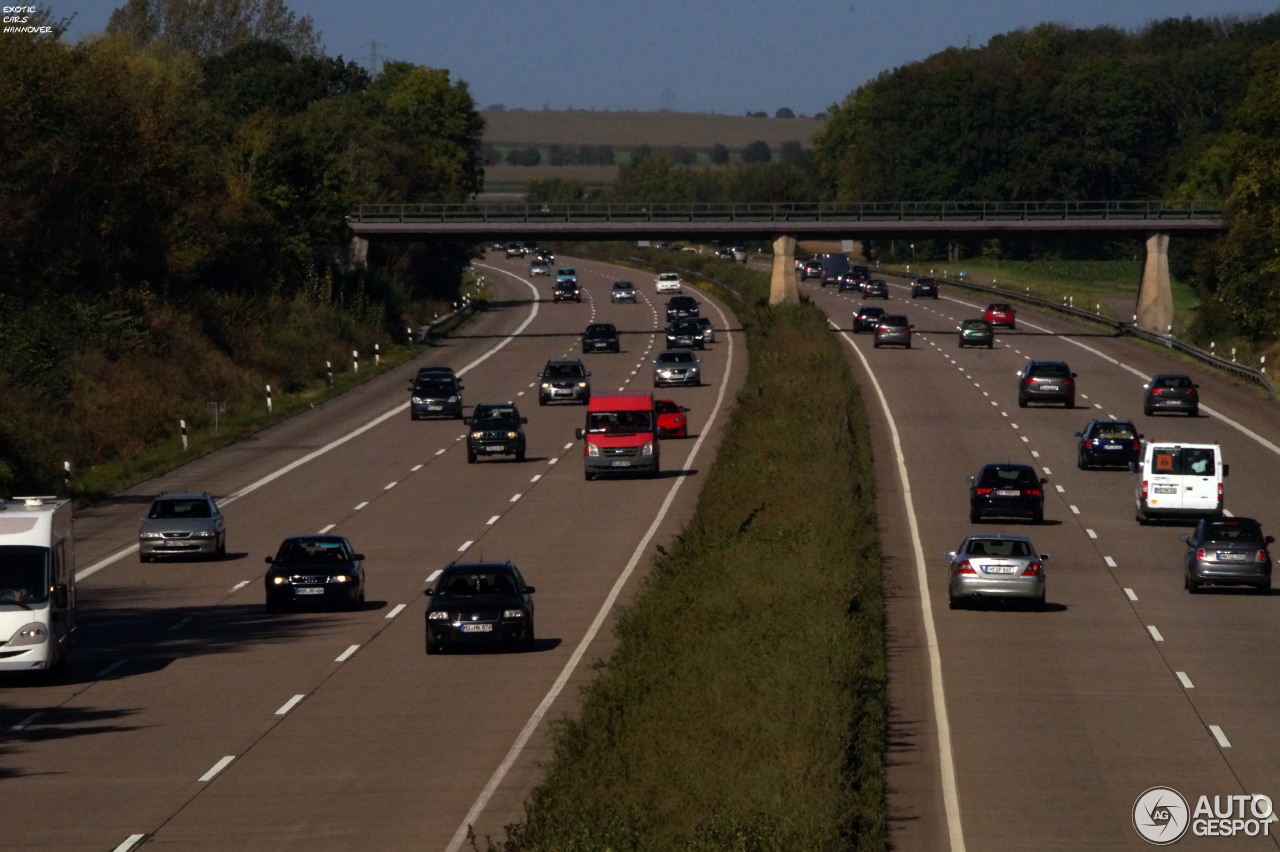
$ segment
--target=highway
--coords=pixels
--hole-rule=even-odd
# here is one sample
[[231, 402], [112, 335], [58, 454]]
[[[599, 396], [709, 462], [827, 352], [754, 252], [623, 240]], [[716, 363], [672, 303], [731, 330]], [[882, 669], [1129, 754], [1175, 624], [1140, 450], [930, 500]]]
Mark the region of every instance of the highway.
[[[736, 390], [745, 377], [745, 347], [718, 304], [700, 297], [721, 333], [703, 357], [706, 385], [658, 392], [691, 408], [691, 437], [663, 442], [663, 475], [653, 480], [584, 480], [575, 428], [585, 422], [581, 405], [538, 406], [534, 379], [548, 358], [579, 357], [578, 333], [591, 321], [613, 321], [622, 333], [622, 354], [585, 354], [594, 393], [651, 387], [649, 361], [662, 344], [653, 276], [636, 274], [640, 304], [611, 305], [607, 294], [617, 269], [578, 262], [584, 302], [551, 304], [549, 281], [525, 279], [526, 264], [492, 254], [477, 266], [494, 290], [494, 306], [421, 358], [223, 452], [209, 455], [77, 515], [80, 645], [63, 678], [10, 678], [0, 696], [0, 798], [5, 816], [4, 849], [115, 850], [138, 848], [323, 850], [468, 848], [467, 827], [499, 841], [503, 826], [523, 818], [522, 804], [549, 753], [549, 724], [573, 710], [593, 663], [610, 653], [612, 618], [635, 591], [656, 545], [668, 543], [690, 513]], [[528, 653], [461, 652], [429, 657], [424, 653], [424, 591], [432, 574], [454, 559], [512, 559], [537, 591], [536, 648]], [[269, 616], [264, 611], [264, 560], [285, 536], [322, 531], [342, 533], [367, 557], [367, 604], [358, 612], [303, 611]], [[465, 403], [514, 400], [527, 418], [528, 458], [523, 464], [501, 458], [466, 464], [463, 421], [409, 421], [407, 387], [417, 365], [452, 365], [462, 376]], [[138, 521], [155, 492], [206, 489], [218, 498], [228, 522], [228, 557], [222, 561], [139, 564], [136, 549]]]
[[[916, 328], [913, 349], [872, 348], [870, 335], [848, 333], [860, 299], [807, 283], [801, 289], [827, 311], [855, 366], [871, 420], [885, 567], [893, 709], [889, 738], [889, 815], [893, 849], [1147, 849], [1133, 824], [1134, 801], [1150, 787], [1171, 786], [1196, 807], [1198, 797], [1261, 794], [1280, 799], [1280, 689], [1270, 672], [1280, 639], [1279, 597], [1234, 591], [1189, 595], [1182, 586], [1183, 524], [1137, 525], [1133, 513], [1134, 473], [1077, 469], [1075, 433], [1094, 417], [1130, 418], [1150, 440], [1220, 441], [1231, 472], [1224, 485], [1227, 511], [1258, 518], [1272, 535], [1280, 528], [1280, 411], [1249, 389], [1130, 340], [1117, 339], [1056, 317], [1020, 310], [1017, 330], [998, 333], [994, 350], [957, 348], [957, 320], [982, 315], [983, 297], [943, 285], [941, 299], [912, 300], [905, 281], [891, 279], [886, 311], [905, 313]], [[969, 531], [966, 477], [991, 460], [1032, 464], [1047, 478], [1046, 524], [991, 521], [977, 528], [1027, 534], [1048, 560], [1046, 613], [1007, 606], [948, 610], [944, 551], [954, 550]], [[1017, 406], [1015, 374], [1029, 358], [1065, 360], [1078, 375], [1076, 408]], [[1159, 371], [1191, 373], [1201, 385], [1201, 417], [1142, 416], [1143, 378]], [[1178, 848], [1276, 849], [1275, 824], [1254, 825], [1270, 837], [1183, 837]]]

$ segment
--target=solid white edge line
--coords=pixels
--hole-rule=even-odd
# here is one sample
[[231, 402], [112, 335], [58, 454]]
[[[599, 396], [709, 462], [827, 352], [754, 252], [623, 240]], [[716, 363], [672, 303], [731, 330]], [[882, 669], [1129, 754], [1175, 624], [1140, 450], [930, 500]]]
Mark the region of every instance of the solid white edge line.
[[393, 619], [405, 609], [406, 609], [407, 605], [402, 603], [397, 605], [391, 609], [385, 617], [385, 619]]
[[220, 759], [214, 766], [198, 779], [199, 782], [206, 782], [211, 780], [235, 760], [235, 755], [228, 755]]
[[1191, 681], [1185, 672], [1177, 671], [1175, 674], [1185, 689], [1193, 689], [1194, 687]]
[[[937, 731], [941, 781], [951, 851], [963, 852], [965, 845], [960, 817], [958, 791], [942, 675], [942, 667], [936, 627], [933, 619], [927, 573], [918, 523], [915, 513], [901, 440], [886, 397], [865, 355], [858, 349], [849, 333], [840, 330], [841, 336], [861, 361], [872, 383], [889, 426], [912, 539], [922, 613], [930, 662], [930, 679]], [[833, 327], [839, 328], [837, 324], [828, 320]]]
[[1231, 744], [1220, 726], [1216, 725], [1209, 725], [1208, 728], [1221, 748], [1230, 748]]
[[[519, 734], [501, 763], [495, 770], [455, 833], [445, 852], [458, 852], [467, 837], [468, 829], [484, 810], [492, 796], [521, 753], [525, 745], [567, 683], [603, 624], [634, 570], [646, 552], [649, 544], [669, 510], [687, 477], [682, 476], [675, 479], [654, 520], [635, 549], [583, 637], [553, 684]], [[720, 382], [715, 404], [687, 458], [686, 465], [692, 465], [722, 406], [726, 395], [733, 358], [734, 342], [732, 334], [728, 338], [728, 358], [724, 377]], [[711, 303], [727, 327], [727, 318], [719, 305]], [[571, 448], [574, 444], [567, 444], [565, 449]]]
[[305, 694], [297, 694], [291, 698], [275, 712], [275, 716], [284, 716], [300, 702], [305, 698]]
[[1153, 625], [1147, 625], [1147, 629], [1153, 641], [1158, 642], [1164, 641], [1164, 638], [1158, 629]]
[[140, 841], [147, 836], [144, 834], [133, 834], [128, 837], [120, 844], [111, 851], [113, 852], [130, 852]]
[[359, 649], [360, 645], [354, 643], [341, 653], [333, 662], [344, 662], [347, 660]]
[[40, 711], [33, 713], [18, 723], [12, 726], [7, 730], [10, 732], [18, 732], [22, 730], [32, 723], [42, 715], [43, 715], [43, 711]]

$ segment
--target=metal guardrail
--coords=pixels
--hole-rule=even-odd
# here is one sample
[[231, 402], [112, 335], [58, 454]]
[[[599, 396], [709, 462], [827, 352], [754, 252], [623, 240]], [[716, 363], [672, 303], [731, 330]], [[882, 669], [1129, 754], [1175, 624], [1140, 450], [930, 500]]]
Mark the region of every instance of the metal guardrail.
[[951, 222], [1158, 222], [1199, 221], [1211, 226], [1222, 221], [1221, 204], [1204, 201], [905, 201], [852, 203], [812, 202], [773, 204], [568, 203], [564, 204], [482, 203], [452, 204], [394, 204], [362, 205], [346, 218], [353, 224], [501, 224], [505, 225], [561, 223], [582, 224], [605, 223], [816, 223]]
[[[1181, 341], [1170, 334], [1161, 334], [1141, 328], [1130, 322], [1116, 321], [1082, 309], [1060, 304], [1055, 301], [962, 279], [938, 278], [948, 284], [999, 296], [1002, 301], [1017, 301], [1032, 304], [1042, 308], [1111, 327], [1121, 334], [1137, 337], [1151, 343], [1168, 347], [1222, 370], [1254, 382], [1272, 393], [1277, 391], [1262, 371], [1221, 357]], [[914, 277], [907, 273], [902, 273], [909, 277]]]

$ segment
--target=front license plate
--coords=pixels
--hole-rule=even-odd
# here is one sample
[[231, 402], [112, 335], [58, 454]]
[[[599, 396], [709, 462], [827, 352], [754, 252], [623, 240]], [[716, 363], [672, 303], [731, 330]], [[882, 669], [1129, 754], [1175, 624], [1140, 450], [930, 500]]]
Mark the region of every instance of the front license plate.
[[1002, 489], [995, 492], [996, 495], [1002, 497], [1015, 497], [1020, 496], [1020, 491], [1016, 490]]
[[615, 460], [610, 463], [612, 467], [630, 467], [632, 463], [628, 460]]
[[984, 571], [989, 574], [1012, 574], [1016, 572], [1016, 566], [1008, 565], [992, 565], [984, 567]]
[[429, 405], [426, 410], [433, 411], [438, 411], [442, 410], [442, 405]]
[[461, 632], [468, 633], [473, 633], [492, 632], [493, 627], [492, 624], [486, 623], [477, 623], [473, 624], [464, 624], [460, 625]]
[[324, 587], [304, 587], [302, 588], [296, 588], [294, 591], [295, 595], [324, 595]]
[[485, 447], [485, 450], [489, 452], [502, 452], [504, 449], [504, 447], [500, 445], [490, 445]]
[[1177, 486], [1169, 485], [1156, 485], [1154, 488], [1154, 492], [1158, 494], [1177, 494]]

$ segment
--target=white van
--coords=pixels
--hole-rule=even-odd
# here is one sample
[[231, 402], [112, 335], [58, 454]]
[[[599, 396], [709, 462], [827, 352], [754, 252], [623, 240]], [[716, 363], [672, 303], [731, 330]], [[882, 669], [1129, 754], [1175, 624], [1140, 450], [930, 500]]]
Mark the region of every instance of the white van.
[[60, 667], [69, 654], [75, 629], [75, 568], [72, 523], [73, 508], [70, 502], [46, 496], [0, 500], [0, 671], [50, 670]]
[[1229, 466], [1223, 463], [1221, 448], [1217, 443], [1208, 444], [1165, 442], [1151, 442], [1144, 445], [1141, 458], [1136, 466], [1139, 482], [1135, 491], [1135, 518], [1141, 525], [1154, 518], [1180, 518], [1221, 517], [1224, 511], [1223, 482], [1229, 471]]

